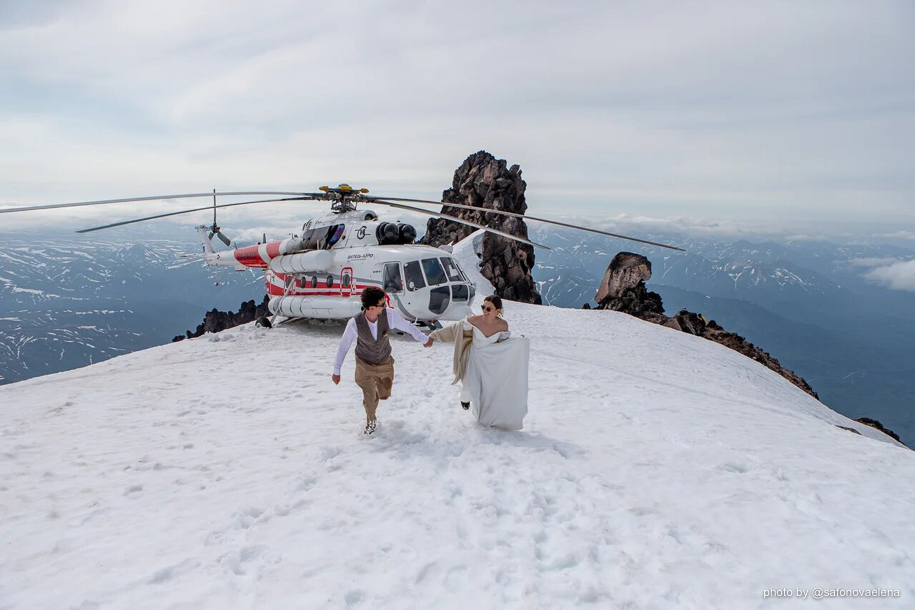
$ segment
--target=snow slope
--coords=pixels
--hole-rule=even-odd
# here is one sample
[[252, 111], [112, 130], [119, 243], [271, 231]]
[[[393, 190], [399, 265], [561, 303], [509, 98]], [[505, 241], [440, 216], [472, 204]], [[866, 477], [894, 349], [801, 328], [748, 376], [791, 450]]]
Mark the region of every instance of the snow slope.
[[408, 337], [393, 338], [397, 372], [393, 397], [379, 407], [379, 430], [373, 438], [361, 435], [364, 418], [350, 354], [340, 387], [329, 380], [341, 325], [285, 324], [269, 331], [250, 326], [126, 355], [88, 367], [0, 387], [0, 608], [547, 608], [589, 606], [604, 608], [793, 608], [816, 601], [764, 598], [766, 589], [899, 589], [899, 598], [823, 600], [823, 608], [905, 608], [915, 603], [915, 532], [910, 523], [915, 510], [915, 453], [829, 410], [764, 367], [716, 344], [612, 312], [571, 310], [506, 303], [508, 324], [531, 338], [530, 413], [521, 433], [480, 428], [460, 406], [451, 379], [450, 344], [425, 349]]

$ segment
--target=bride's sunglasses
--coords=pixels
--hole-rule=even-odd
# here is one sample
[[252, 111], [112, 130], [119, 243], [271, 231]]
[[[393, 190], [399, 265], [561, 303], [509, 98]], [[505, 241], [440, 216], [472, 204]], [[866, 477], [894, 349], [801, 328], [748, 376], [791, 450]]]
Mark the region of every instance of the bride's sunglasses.
[[494, 307], [484, 306], [482, 308], [483, 311], [487, 311], [487, 312], [491, 311], [495, 311], [495, 309]]

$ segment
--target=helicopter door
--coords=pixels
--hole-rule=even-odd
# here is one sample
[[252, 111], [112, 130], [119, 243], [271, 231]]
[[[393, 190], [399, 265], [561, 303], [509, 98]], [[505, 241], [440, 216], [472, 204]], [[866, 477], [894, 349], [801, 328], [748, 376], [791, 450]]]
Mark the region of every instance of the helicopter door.
[[342, 297], [347, 297], [351, 296], [354, 290], [353, 281], [353, 269], [350, 267], [344, 267], [341, 273], [340, 293]]

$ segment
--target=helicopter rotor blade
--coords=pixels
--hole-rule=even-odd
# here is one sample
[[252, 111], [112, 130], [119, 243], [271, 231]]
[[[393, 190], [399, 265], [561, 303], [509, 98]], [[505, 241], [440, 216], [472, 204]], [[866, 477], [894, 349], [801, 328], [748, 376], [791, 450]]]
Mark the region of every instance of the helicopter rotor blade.
[[[206, 197], [214, 197], [214, 192], [207, 193], [194, 193], [127, 198], [44, 205], [0, 209], [0, 213], [9, 213], [75, 207], [135, 202]], [[216, 192], [217, 196], [238, 196], [271, 195], [296, 196], [311, 199], [323, 199], [328, 197], [325, 193], [281, 192], [271, 191], [236, 191], [234, 192]]]
[[461, 209], [476, 211], [483, 213], [490, 213], [521, 218], [527, 220], [541, 222], [618, 238], [647, 244], [683, 252], [686, 252], [683, 248], [623, 235], [548, 219], [530, 216], [518, 213], [495, 210], [473, 206], [444, 202], [437, 202], [429, 200], [423, 200], [403, 198], [374, 198], [366, 197], [365, 199], [374, 203], [380, 203], [379, 199], [394, 201], [399, 201], [439, 205]]
[[476, 223], [438, 212], [434, 212], [413, 206], [409, 206], [380, 199], [372, 198], [371, 203], [422, 213], [434, 217], [447, 219], [451, 221], [481, 229], [522, 243], [548, 250], [552, 250], [548, 246], [502, 231]]
[[[76, 233], [87, 233], [110, 228], [178, 215], [201, 211], [213, 210], [213, 206], [209, 206], [166, 213], [135, 219], [113, 223], [105, 225], [78, 230]], [[240, 202], [225, 204], [221, 204], [215, 207], [221, 208], [252, 204], [291, 201], [306, 201], [312, 199], [309, 197], [292, 197], [288, 198], [280, 198]], [[213, 233], [210, 233], [211, 240]], [[227, 240], [223, 239], [224, 243]]]

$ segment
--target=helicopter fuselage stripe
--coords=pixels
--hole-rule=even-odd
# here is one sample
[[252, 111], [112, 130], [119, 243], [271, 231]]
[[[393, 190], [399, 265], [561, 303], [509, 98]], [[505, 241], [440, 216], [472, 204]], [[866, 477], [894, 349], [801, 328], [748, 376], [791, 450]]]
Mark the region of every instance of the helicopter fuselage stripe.
[[359, 297], [361, 292], [369, 286], [362, 286], [358, 287], [350, 294], [341, 294], [340, 290], [328, 289], [303, 289], [299, 288], [291, 291], [287, 294], [284, 288], [272, 285], [268, 287], [268, 295], [273, 296], [336, 296], [344, 298], [355, 297]]

